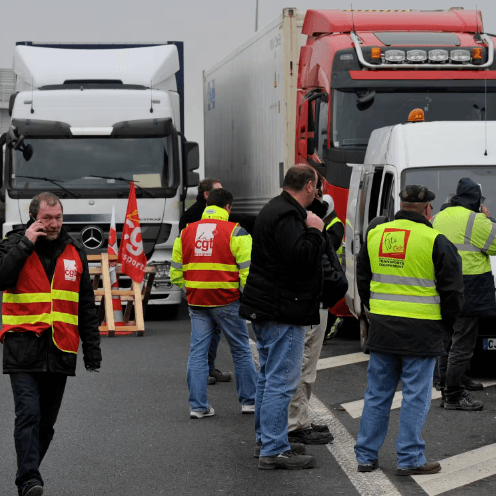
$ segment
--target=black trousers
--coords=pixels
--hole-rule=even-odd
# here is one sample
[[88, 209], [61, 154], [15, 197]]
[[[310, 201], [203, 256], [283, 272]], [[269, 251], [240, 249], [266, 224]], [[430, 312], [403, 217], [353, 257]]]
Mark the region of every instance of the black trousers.
[[441, 388], [443, 388], [447, 402], [456, 402], [461, 396], [464, 390], [463, 385], [467, 377], [471, 359], [477, 342], [479, 317], [473, 316], [467, 317], [463, 316], [457, 318], [452, 327], [445, 326], [444, 336], [443, 337], [445, 350], [447, 354], [439, 357], [439, 371]]
[[66, 375], [47, 372], [45, 373], [11, 373], [10, 377], [15, 406], [15, 424], [14, 435], [18, 469], [15, 482], [20, 490], [27, 481], [35, 479], [43, 483], [39, 467], [47, 451], [54, 434], [54, 427], [61, 404], [67, 379]]

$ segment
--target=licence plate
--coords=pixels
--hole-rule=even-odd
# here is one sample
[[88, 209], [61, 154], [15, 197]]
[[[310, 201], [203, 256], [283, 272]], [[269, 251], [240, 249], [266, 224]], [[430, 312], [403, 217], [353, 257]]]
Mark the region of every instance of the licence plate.
[[483, 350], [496, 350], [496, 338], [483, 338]]

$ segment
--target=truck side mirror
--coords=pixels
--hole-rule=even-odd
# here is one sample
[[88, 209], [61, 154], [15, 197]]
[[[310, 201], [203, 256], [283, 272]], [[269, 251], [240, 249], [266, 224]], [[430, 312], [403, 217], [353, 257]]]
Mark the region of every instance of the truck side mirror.
[[192, 142], [185, 142], [186, 152], [186, 171], [187, 177], [185, 178], [185, 182], [187, 187], [193, 187], [198, 186], [199, 182], [199, 173], [193, 171], [197, 170], [200, 166], [199, 147], [198, 143]]
[[7, 133], [5, 133], [0, 136], [0, 200], [5, 203], [5, 191], [3, 187], [3, 178], [4, 174], [3, 167], [3, 147], [6, 143]]
[[298, 154], [305, 159], [307, 158], [308, 154], [308, 123], [309, 103], [309, 99], [302, 102], [300, 107], [298, 123]]

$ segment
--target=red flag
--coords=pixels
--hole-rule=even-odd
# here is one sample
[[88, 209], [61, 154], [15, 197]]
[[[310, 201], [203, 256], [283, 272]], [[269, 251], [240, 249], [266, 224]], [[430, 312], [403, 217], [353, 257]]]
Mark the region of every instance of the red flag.
[[123, 229], [121, 244], [119, 248], [118, 258], [117, 262], [122, 264], [122, 272], [127, 275], [133, 280], [139, 283], [143, 282], [147, 261], [143, 247], [137, 203], [134, 183], [130, 182], [130, 191], [125, 221]]

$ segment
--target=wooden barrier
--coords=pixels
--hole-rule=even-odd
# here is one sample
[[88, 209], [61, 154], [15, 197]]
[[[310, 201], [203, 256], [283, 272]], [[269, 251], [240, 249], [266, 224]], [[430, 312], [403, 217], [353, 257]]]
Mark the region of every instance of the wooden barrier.
[[[112, 300], [112, 296], [119, 296], [123, 302], [127, 302], [124, 314], [124, 325], [117, 327], [117, 331], [137, 332], [137, 336], [143, 336], [145, 331], [144, 316], [155, 276], [155, 271], [153, 267], [147, 267], [146, 270], [148, 277], [147, 283], [141, 288], [139, 283], [132, 281], [132, 289], [128, 290], [112, 289], [110, 277], [110, 266], [109, 261], [117, 261], [117, 255], [108, 255], [106, 252], [98, 255], [88, 255], [87, 257], [89, 262], [100, 262], [100, 267], [89, 267], [90, 276], [94, 276], [93, 281], [93, 286], [95, 297], [95, 301], [100, 302], [99, 315], [99, 332], [108, 332], [109, 337], [115, 336], [116, 327], [114, 319]], [[133, 304], [135, 311], [135, 321], [130, 321]], [[116, 268], [117, 274], [122, 274], [122, 268], [119, 263]], [[102, 281], [103, 289], [99, 289], [99, 284], [100, 280]], [[106, 325], [102, 325], [105, 320]]]

